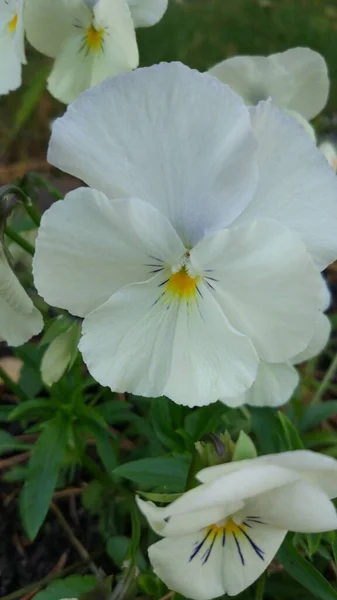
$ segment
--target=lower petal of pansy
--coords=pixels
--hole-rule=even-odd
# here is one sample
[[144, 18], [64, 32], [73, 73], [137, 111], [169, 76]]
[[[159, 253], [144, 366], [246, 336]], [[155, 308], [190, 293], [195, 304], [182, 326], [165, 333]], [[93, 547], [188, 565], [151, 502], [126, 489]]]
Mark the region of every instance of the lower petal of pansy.
[[249, 339], [235, 331], [228, 322], [205, 286], [198, 285], [189, 299], [177, 297], [168, 279], [158, 272], [152, 279], [146, 282], [127, 286], [118, 291], [102, 306], [90, 313], [85, 319], [83, 325], [83, 337], [79, 345], [90, 372], [102, 385], [106, 385], [117, 391], [126, 391], [147, 396], [167, 395], [176, 402], [192, 406], [203, 405], [216, 401], [220, 395], [240, 393], [251, 385], [256, 375], [258, 361], [256, 353]]
[[186, 250], [167, 219], [153, 207], [137, 199], [109, 200], [103, 193], [87, 188], [80, 188], [68, 194], [65, 199], [54, 204], [43, 216], [36, 243], [36, 250], [33, 267], [35, 284], [40, 294], [49, 304], [69, 310], [71, 313], [82, 317], [105, 302], [119, 288], [133, 282], [142, 281], [163, 270], [165, 261], [175, 265]]
[[268, 363], [260, 360], [257, 377], [252, 386], [242, 395], [235, 398], [220, 398], [227, 406], [239, 406], [243, 404], [254, 406], [280, 406], [288, 401], [292, 395], [298, 383], [299, 379], [296, 369], [288, 363]]
[[206, 281], [229, 321], [235, 328], [251, 338], [261, 358], [266, 361], [280, 363], [287, 360], [305, 348], [313, 335], [321, 304], [321, 278], [300, 238], [278, 222], [267, 219], [258, 219], [245, 226], [221, 231], [201, 241], [191, 252], [191, 263], [197, 271], [203, 270]]
[[316, 326], [314, 334], [305, 350], [300, 353], [290, 360], [294, 364], [299, 364], [309, 360], [317, 355], [322, 352], [326, 345], [328, 341], [331, 331], [331, 325], [330, 321], [328, 317], [322, 313], [319, 313], [319, 317]]
[[239, 524], [230, 519], [225, 525], [211, 525], [194, 534], [163, 539], [149, 548], [149, 556], [155, 572], [165, 583], [169, 588], [195, 600], [208, 600], [224, 594], [235, 595], [239, 593], [254, 582], [268, 566], [275, 555], [285, 536], [287, 531], [264, 524], [257, 515], [251, 515], [243, 522]]

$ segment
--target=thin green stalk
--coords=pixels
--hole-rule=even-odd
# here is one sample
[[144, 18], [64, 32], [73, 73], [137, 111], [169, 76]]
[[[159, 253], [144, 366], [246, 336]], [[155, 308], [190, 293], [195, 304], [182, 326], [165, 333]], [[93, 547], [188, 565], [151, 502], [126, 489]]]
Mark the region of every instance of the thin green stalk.
[[15, 396], [19, 398], [22, 401], [27, 401], [30, 399], [26, 394], [22, 388], [10, 378], [1, 365], [0, 367], [0, 377], [3, 381], [9, 390], [11, 390]]
[[58, 200], [63, 200], [64, 196], [57, 188], [49, 183], [45, 178], [40, 175], [36, 173], [29, 173], [27, 177], [29, 178], [29, 180], [41, 187], [45, 188], [46, 190]]
[[51, 502], [51, 506], [52, 510], [55, 514], [61, 526], [64, 530], [68, 537], [70, 541], [79, 554], [83, 560], [87, 561], [90, 569], [96, 577], [100, 578], [100, 571], [92, 560], [87, 550], [74, 534], [71, 528], [61, 512], [55, 503]]
[[130, 503], [130, 507], [132, 530], [132, 534], [131, 541], [130, 545], [128, 549], [128, 559], [129, 557], [135, 566], [137, 563], [137, 554], [139, 549], [141, 532], [141, 528], [138, 508], [133, 495]]
[[320, 402], [323, 396], [328, 389], [337, 371], [337, 352], [336, 354], [330, 365], [330, 366], [325, 375], [322, 381], [312, 399], [312, 405]]
[[32, 256], [34, 256], [34, 251], [35, 253], [34, 247], [31, 243], [26, 240], [11, 227], [10, 226], [6, 226], [4, 231], [5, 235], [17, 244], [28, 253]]
[[256, 588], [255, 600], [263, 600], [266, 581], [267, 576], [266, 571], [260, 576], [260, 577], [257, 583]]
[[15, 185], [10, 184], [1, 188], [0, 193], [0, 199], [4, 198], [9, 195], [13, 195], [17, 197], [21, 202], [34, 224], [38, 227], [40, 223], [41, 218], [32, 201], [26, 193], [19, 187]]

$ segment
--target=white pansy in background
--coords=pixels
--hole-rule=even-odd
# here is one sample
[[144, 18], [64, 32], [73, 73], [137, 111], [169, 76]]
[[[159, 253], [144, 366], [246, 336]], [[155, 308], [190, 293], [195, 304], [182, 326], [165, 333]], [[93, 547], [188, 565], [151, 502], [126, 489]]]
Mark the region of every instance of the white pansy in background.
[[138, 51], [133, 20], [126, 0], [27, 0], [25, 8], [25, 23], [27, 38], [37, 50], [55, 59], [51, 73], [48, 79], [48, 88], [51, 94], [64, 103], [68, 103], [75, 99], [80, 93], [110, 76], [136, 68], [138, 64]]
[[38, 334], [43, 329], [43, 320], [41, 314], [35, 307], [33, 303], [18, 280], [8, 263], [3, 247], [0, 245], [0, 339], [5, 340], [10, 346], [18, 346], [26, 342], [33, 336]]
[[102, 384], [115, 389], [153, 397], [165, 395], [177, 402], [191, 406], [239, 397], [255, 382], [260, 361], [283, 363], [304, 350], [315, 334], [322, 311], [322, 286], [319, 272], [337, 257], [337, 182], [326, 160], [294, 120], [265, 101], [250, 113], [240, 97], [213, 77], [191, 70], [180, 64], [163, 64], [116, 77], [84, 93], [54, 125], [49, 152], [49, 162], [86, 182], [91, 188], [76, 189], [45, 212], [37, 239], [33, 273], [37, 289], [47, 302], [84, 318], [80, 349], [90, 372]]
[[[260, 361], [256, 379], [252, 386], [243, 394], [235, 398], [227, 399], [229, 398], [220, 399], [225, 403], [233, 407], [245, 404], [256, 406], [272, 406], [276, 407], [285, 403], [290, 399], [296, 388], [299, 382], [299, 376], [297, 371], [294, 366], [305, 362], [318, 355], [325, 347], [328, 341], [331, 330], [331, 326], [329, 318], [321, 312], [320, 312], [314, 333], [307, 347], [300, 353], [293, 357], [289, 361], [282, 363], [270, 363], [262, 360]], [[330, 301], [330, 293], [324, 281], [323, 285], [321, 310], [324, 311], [329, 307]]]
[[209, 600], [225, 594], [232, 596], [237, 595], [250, 585], [265, 571], [280, 547], [287, 531], [310, 533], [329, 531], [337, 528], [337, 515], [331, 499], [337, 497], [337, 460], [308, 451], [295, 451], [235, 462], [205, 469], [196, 475], [203, 484], [186, 493], [171, 504], [163, 508], [137, 498], [138, 506], [156, 533], [164, 538], [148, 548], [149, 557], [155, 572], [170, 589], [194, 600]]
[[328, 162], [335, 172], [337, 172], [337, 148], [336, 143], [334, 143], [328, 139], [326, 140], [321, 142], [318, 147], [327, 160]]
[[142, 27], [146, 27], [154, 25], [159, 21], [160, 21], [167, 9], [168, 5], [168, 0], [127, 0], [131, 13], [134, 23], [135, 28]]
[[23, 0], [0, 0], [0, 54], [1, 58], [0, 65], [0, 95], [4, 95], [11, 91], [16, 90], [21, 84], [22, 78], [21, 74], [22, 68], [22, 64], [26, 63], [24, 43], [23, 6]]
[[327, 101], [329, 92], [329, 80], [327, 68], [324, 58], [318, 53], [308, 48], [299, 47], [268, 56], [238, 56], [226, 59], [210, 69], [210, 73], [217, 77], [223, 82], [231, 86], [244, 100], [248, 105], [255, 105], [260, 101], [270, 98], [278, 107], [287, 111], [300, 122], [303, 127], [311, 136], [315, 138], [314, 129], [307, 123], [323, 110]]

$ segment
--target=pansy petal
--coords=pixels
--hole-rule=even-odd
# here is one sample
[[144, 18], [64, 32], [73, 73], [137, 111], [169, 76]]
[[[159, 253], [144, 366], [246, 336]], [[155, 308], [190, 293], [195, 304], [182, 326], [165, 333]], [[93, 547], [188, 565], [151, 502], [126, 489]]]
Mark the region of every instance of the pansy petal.
[[115, 294], [102, 306], [88, 315], [83, 324], [84, 337], [79, 344], [85, 361], [91, 373], [102, 385], [106, 385], [117, 391], [126, 391], [147, 396], [167, 395], [177, 403], [201, 406], [217, 400], [219, 396], [234, 389], [243, 390], [250, 386], [255, 377], [257, 368], [257, 356], [249, 340], [230, 327], [218, 306], [207, 290], [203, 296], [190, 302], [170, 299], [163, 286], [168, 281], [159, 273], [151, 280], [144, 283], [127, 286]]
[[243, 471], [261, 466], [270, 465], [281, 467], [287, 470], [292, 470], [293, 474], [313, 483], [318, 486], [331, 498], [337, 497], [337, 462], [334, 458], [318, 453], [307, 450], [298, 450], [262, 456], [254, 459], [250, 459], [232, 462], [203, 469], [197, 473], [197, 479], [203, 483], [209, 483], [223, 476], [228, 476], [236, 472]]
[[250, 131], [246, 108], [240, 99], [227, 87], [208, 75], [196, 72], [178, 63], [155, 65], [107, 80], [94, 89], [88, 90], [69, 107], [67, 113], [55, 122], [47, 159], [57, 167], [78, 177], [92, 187], [99, 189], [111, 197], [139, 197], [155, 206], [168, 216], [186, 246], [191, 246], [208, 230], [222, 227], [240, 214], [250, 200], [255, 189], [257, 173], [255, 167], [255, 144]]
[[260, 360], [257, 377], [252, 386], [242, 396], [234, 398], [224, 398], [220, 400], [229, 406], [239, 406], [243, 404], [254, 406], [280, 406], [288, 401], [292, 395], [299, 381], [299, 377], [295, 368], [287, 363], [268, 363]]
[[39, 292], [49, 304], [67, 309], [72, 313], [82, 317], [105, 302], [115, 291], [129, 283], [149, 279], [154, 273], [162, 271], [164, 262], [177, 263], [186, 250], [168, 220], [153, 207], [138, 199], [109, 200], [104, 194], [87, 188], [81, 188], [67, 194], [63, 201], [55, 202], [50, 209], [44, 213], [36, 242], [36, 250], [33, 266], [35, 284]]
[[[238, 463], [230, 463], [216, 467], [211, 467], [198, 473], [198, 480], [206, 479], [208, 484], [199, 486], [187, 492], [168, 506], [157, 510], [157, 517], [160, 509], [162, 518], [168, 518], [182, 514], [221, 506], [224, 511], [224, 517], [236, 511], [232, 508], [242, 501], [299, 479], [299, 474], [287, 468], [283, 468], [262, 462], [255, 465], [247, 464], [253, 461], [238, 461]], [[246, 463], [245, 468], [240, 468], [240, 462]], [[232, 472], [226, 475], [232, 466]], [[223, 466], [223, 473], [220, 471]]]
[[251, 515], [259, 515], [260, 519], [267, 524], [296, 532], [309, 533], [315, 533], [333, 530], [337, 528], [337, 516], [335, 507], [324, 491], [317, 486], [307, 481], [297, 481], [260, 495], [249, 502], [245, 508]]
[[53, 58], [57, 56], [62, 49], [67, 40], [78, 32], [78, 28], [81, 24], [83, 19], [87, 19], [89, 10], [85, 3], [79, 0], [29, 0], [25, 5], [24, 16], [27, 39], [35, 49], [44, 54]]
[[320, 313], [319, 318], [317, 322], [314, 334], [305, 350], [300, 353], [293, 358], [291, 362], [294, 364], [299, 364], [309, 360], [317, 355], [322, 352], [328, 342], [331, 331], [331, 325], [330, 321], [328, 317], [322, 313]]
[[300, 238], [291, 231], [278, 222], [266, 219], [259, 219], [243, 227], [220, 231], [213, 235], [205, 238], [191, 251], [191, 263], [195, 270], [203, 270], [205, 279], [211, 288], [216, 299], [232, 326], [252, 339], [261, 359], [271, 362], [283, 362], [306, 347], [314, 332], [315, 322], [318, 318], [321, 301], [321, 278]]
[[286, 531], [273, 527], [255, 523], [250, 529], [246, 528], [233, 527], [224, 533], [220, 530], [209, 528], [194, 534], [164, 539], [149, 547], [149, 557], [155, 573], [165, 582], [169, 589], [179, 592], [186, 597], [198, 600], [207, 600], [224, 594], [235, 595], [239, 593], [254, 582], [267, 567], [275, 555], [285, 536]]
[[[215, 543], [207, 560], [207, 554], [210, 548], [211, 536], [203, 543], [208, 531], [202, 530], [200, 532], [178, 537], [177, 536], [165, 538], [149, 547], [148, 554], [155, 573], [167, 586], [171, 590], [178, 592], [187, 598], [192, 598], [196, 600], [206, 600], [222, 596], [225, 592], [222, 575], [223, 567], [223, 555], [220, 538]], [[191, 558], [198, 547], [200, 547], [200, 555]]]
[[11, 91], [13, 91], [20, 87], [22, 79], [21, 73], [22, 71], [22, 66], [12, 39], [7, 35], [0, 36], [0, 55], [7, 58], [0, 61], [0, 96], [6, 94]]
[[145, 27], [155, 25], [159, 21], [160, 21], [167, 9], [168, 5], [168, 0], [127, 0], [130, 9], [134, 24], [135, 28], [141, 27]]
[[326, 62], [322, 56], [318, 53], [309, 48], [301, 47], [297, 47], [271, 56], [273, 63], [281, 66], [286, 71], [287, 82], [292, 82], [291, 86], [286, 83], [280, 88], [278, 98], [273, 98], [274, 102], [281, 107], [297, 112], [302, 115], [305, 119], [310, 120], [323, 110], [326, 104], [328, 97], [330, 85]]
[[309, 137], [293, 119], [273, 106], [270, 102], [263, 102], [251, 109], [253, 130], [259, 143], [259, 158], [260, 174], [259, 183], [253, 200], [238, 220], [238, 224], [249, 223], [253, 219], [259, 217], [275, 219], [299, 234], [304, 241], [314, 261], [321, 270], [336, 259], [337, 253], [337, 181], [334, 173], [325, 159]]
[[5, 340], [10, 346], [18, 346], [26, 342], [33, 336], [38, 334], [41, 330], [43, 326], [43, 320], [39, 311], [35, 308], [33, 303], [9, 266], [1, 250], [0, 252], [0, 338]]

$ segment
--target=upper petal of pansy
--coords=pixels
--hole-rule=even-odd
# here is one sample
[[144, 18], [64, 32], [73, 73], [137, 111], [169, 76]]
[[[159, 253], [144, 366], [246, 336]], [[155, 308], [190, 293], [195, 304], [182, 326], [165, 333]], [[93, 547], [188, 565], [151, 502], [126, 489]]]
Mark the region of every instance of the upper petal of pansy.
[[[212, 67], [209, 72], [224, 83], [230, 85], [230, 87], [242, 97], [247, 104], [253, 105], [272, 96], [272, 90], [277, 80], [280, 80], [284, 74], [283, 69], [271, 63], [269, 57], [259, 56], [238, 56], [228, 58]], [[273, 99], [277, 104], [277, 98]]]
[[264, 102], [251, 109], [252, 123], [259, 146], [259, 183], [253, 200], [236, 222], [241, 224], [246, 223], [257, 217], [269, 217], [279, 221], [300, 235], [304, 241], [316, 264], [321, 270], [337, 258], [337, 181], [334, 173], [312, 141], [295, 120], [279, 110], [269, 102]]
[[299, 381], [299, 377], [295, 368], [286, 362], [282, 363], [268, 363], [264, 361], [260, 361], [256, 379], [251, 387], [241, 396], [234, 398], [220, 398], [220, 400], [230, 407], [239, 406], [245, 404], [253, 406], [280, 406], [288, 401], [292, 395]]
[[245, 226], [223, 230], [203, 239], [191, 252], [191, 264], [199, 272], [203, 272], [206, 282], [230, 323], [239, 331], [251, 338], [261, 359], [271, 362], [282, 362], [304, 349], [313, 335], [321, 304], [321, 278], [302, 242], [298, 236], [278, 222], [267, 219], [258, 219]]
[[116, 391], [125, 391], [146, 396], [168, 395], [174, 402], [191, 406], [201, 406], [216, 401], [220, 395], [233, 395], [232, 390], [237, 390], [239, 394], [251, 385], [256, 375], [258, 360], [253, 346], [248, 338], [237, 332], [231, 327], [208, 290], [191, 280], [191, 289], [187, 289], [187, 298], [183, 295], [184, 290], [174, 289], [174, 276], [170, 270], [164, 270], [159, 263], [151, 265], [157, 274], [149, 281], [124, 287], [117, 292], [102, 306], [87, 315], [83, 324], [83, 337], [80, 343], [81, 352], [90, 372], [96, 380]]
[[32, 301], [26, 293], [8, 264], [2, 250], [0, 252], [0, 338], [5, 340], [10, 346], [18, 346], [28, 341], [33, 335], [37, 335], [41, 330], [43, 326], [43, 320], [41, 314], [35, 307]]
[[137, 199], [110, 200], [100, 192], [86, 188], [80, 188], [68, 194], [63, 201], [56, 202], [43, 216], [36, 243], [36, 250], [33, 266], [35, 284], [41, 295], [52, 305], [67, 309], [72, 313], [82, 317], [105, 302], [119, 288], [131, 282], [143, 281], [151, 277], [166, 261], [171, 264], [177, 263], [186, 250], [168, 220], [149, 204]]
[[55, 58], [62, 49], [67, 39], [79, 32], [83, 19], [87, 19], [88, 8], [83, 0], [30, 0], [25, 3], [24, 12], [24, 20], [26, 33], [28, 41], [40, 52], [50, 57]]
[[331, 498], [337, 497], [337, 462], [334, 458], [310, 451], [306, 450], [299, 450], [267, 455], [251, 459], [237, 461], [206, 468], [198, 472], [197, 479], [203, 483], [209, 483], [223, 476], [228, 476], [236, 472], [265, 465], [273, 465], [285, 468], [291, 470], [300, 477], [320, 487]]
[[0, 56], [5, 56], [6, 59], [0, 61], [0, 96], [6, 94], [11, 91], [13, 91], [20, 87], [22, 79], [21, 73], [22, 69], [21, 63], [12, 40], [8, 36], [0, 34]]
[[299, 113], [307, 120], [311, 120], [324, 108], [328, 98], [330, 84], [326, 62], [320, 54], [308, 48], [302, 47], [297, 47], [289, 50], [285, 52], [272, 55], [269, 57], [274, 65], [282, 67], [286, 74], [286, 78], [283, 83], [278, 89], [277, 98], [270, 94], [276, 104], [282, 108], [286, 108]]
[[135, 27], [145, 27], [155, 25], [159, 21], [160, 21], [167, 9], [168, 5], [168, 0], [127, 0], [131, 13]]
[[235, 522], [229, 521], [226, 527], [210, 526], [192, 534], [165, 538], [150, 547], [148, 551], [150, 560], [155, 573], [164, 581], [168, 588], [194, 600], [208, 600], [227, 594], [231, 596], [238, 594], [254, 582], [268, 566], [279, 548], [286, 534], [286, 530], [263, 524], [254, 522], [253, 528], [243, 525], [238, 526]]
[[[252, 465], [253, 461], [246, 460], [235, 463], [229, 463], [215, 467], [210, 467], [199, 472], [197, 476], [200, 481], [202, 477], [208, 482], [204, 485], [200, 485], [184, 494], [169, 505], [162, 508], [156, 507], [156, 511], [150, 520], [168, 519], [193, 512], [221, 507], [223, 511], [223, 518], [239, 510], [241, 504], [251, 498], [299, 479], [300, 475], [288, 468], [277, 466], [259, 461]], [[245, 467], [241, 469], [240, 462], [245, 462]], [[229, 470], [233, 464], [232, 472]]]
[[178, 63], [153, 66], [115, 77], [86, 92], [71, 105], [65, 115], [54, 124], [48, 156], [48, 160], [57, 167], [78, 177], [91, 186], [101, 190], [111, 197], [138, 197], [154, 205], [167, 215], [187, 247], [191, 246], [204, 235], [205, 230], [221, 228], [239, 215], [252, 197], [256, 184], [255, 143], [252, 137], [246, 108], [241, 99], [228, 88], [211, 76], [194, 71]]

